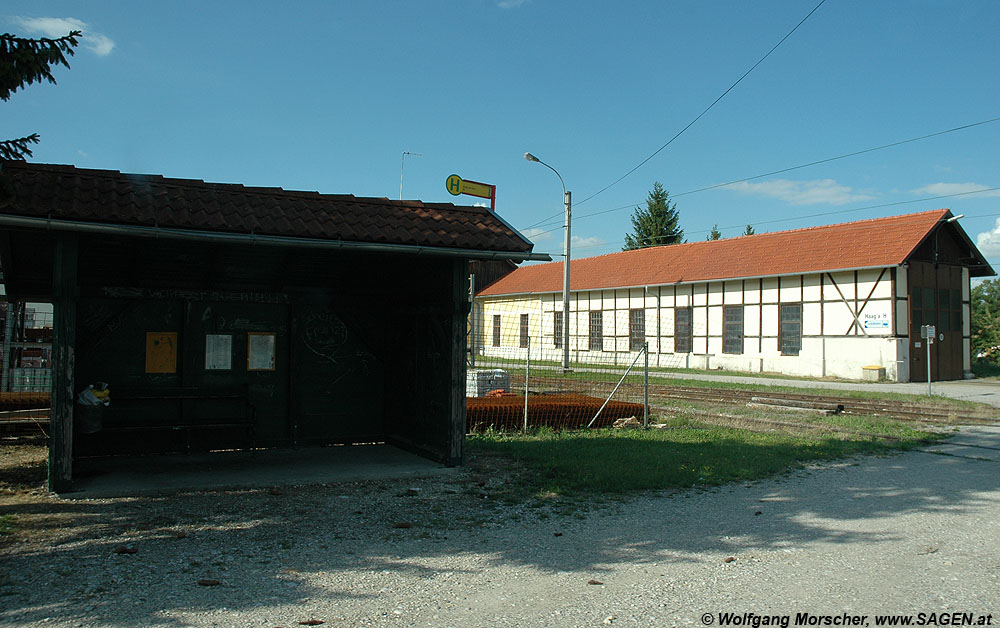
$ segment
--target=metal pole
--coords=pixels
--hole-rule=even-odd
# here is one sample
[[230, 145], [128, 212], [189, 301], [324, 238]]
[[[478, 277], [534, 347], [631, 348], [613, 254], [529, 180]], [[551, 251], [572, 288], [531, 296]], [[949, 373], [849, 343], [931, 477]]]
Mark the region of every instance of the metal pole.
[[569, 326], [570, 290], [571, 244], [571, 191], [564, 191], [565, 217], [564, 256], [563, 299], [563, 316], [564, 320], [563, 331], [563, 362], [562, 367], [564, 372], [568, 371], [570, 363]]
[[527, 339], [525, 370], [525, 391], [524, 414], [524, 431], [527, 431], [528, 427], [528, 409], [529, 387], [530, 354], [530, 334]]
[[645, 342], [643, 350], [645, 356], [644, 375], [644, 415], [643, 422], [644, 428], [648, 429], [649, 425], [648, 421], [649, 417], [649, 367], [648, 342]]
[[470, 274], [470, 342], [469, 363], [472, 368], [475, 368], [475, 364], [478, 338], [477, 337], [476, 313], [475, 298], [475, 274]]
[[926, 347], [927, 369], [928, 393], [929, 396], [932, 396], [931, 371], [931, 357], [930, 348], [933, 338], [929, 336], [925, 340]]

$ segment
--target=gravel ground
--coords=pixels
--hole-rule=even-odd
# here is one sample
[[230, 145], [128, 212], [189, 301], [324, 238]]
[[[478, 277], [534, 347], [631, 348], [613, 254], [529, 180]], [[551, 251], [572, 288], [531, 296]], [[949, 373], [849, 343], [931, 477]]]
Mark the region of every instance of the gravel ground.
[[727, 612], [791, 614], [834, 614], [874, 614], [962, 611], [1000, 621], [1000, 427], [966, 428], [948, 443], [904, 454], [821, 465], [770, 480], [703, 491], [649, 494], [590, 509], [557, 502], [540, 507], [502, 505], [490, 498], [505, 478], [473, 470], [446, 479], [193, 493], [155, 498], [67, 500], [31, 494], [3, 509], [34, 525], [30, 533], [0, 549], [0, 626], [295, 626], [315, 619], [327, 626], [654, 626], [702, 625], [702, 614]]

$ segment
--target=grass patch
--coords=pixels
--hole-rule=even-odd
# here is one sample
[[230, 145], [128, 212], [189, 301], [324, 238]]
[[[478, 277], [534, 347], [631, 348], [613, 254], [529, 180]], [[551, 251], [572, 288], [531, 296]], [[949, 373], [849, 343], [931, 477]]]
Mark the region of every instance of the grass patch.
[[11, 514], [4, 514], [0, 516], [0, 536], [5, 536], [11, 534], [13, 530], [14, 526], [14, 521], [15, 517]]
[[521, 498], [543, 497], [621, 496], [638, 491], [717, 486], [733, 482], [758, 480], [796, 468], [807, 462], [829, 460], [862, 453], [881, 453], [914, 447], [930, 435], [902, 424], [860, 417], [829, 417], [837, 420], [837, 426], [882, 433], [891, 433], [899, 440], [890, 440], [822, 431], [816, 436], [755, 431], [706, 425], [682, 417], [669, 421], [670, 429], [566, 431], [541, 429], [525, 433], [504, 433], [492, 431], [471, 435], [467, 441], [473, 454], [481, 453], [508, 458], [525, 470], [507, 489]]

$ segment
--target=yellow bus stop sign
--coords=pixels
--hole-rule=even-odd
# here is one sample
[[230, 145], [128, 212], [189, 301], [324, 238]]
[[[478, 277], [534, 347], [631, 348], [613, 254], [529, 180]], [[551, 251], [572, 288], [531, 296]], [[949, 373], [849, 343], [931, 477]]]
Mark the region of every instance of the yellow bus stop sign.
[[474, 196], [482, 198], [493, 198], [493, 186], [486, 184], [469, 180], [463, 180], [458, 174], [451, 174], [446, 181], [446, 187], [449, 193], [456, 196], [462, 194]]

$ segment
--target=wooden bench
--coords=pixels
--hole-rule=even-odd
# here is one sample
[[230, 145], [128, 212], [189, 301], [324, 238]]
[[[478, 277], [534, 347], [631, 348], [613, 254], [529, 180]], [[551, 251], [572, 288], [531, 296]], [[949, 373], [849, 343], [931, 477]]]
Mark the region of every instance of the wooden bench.
[[[249, 438], [251, 452], [256, 450], [255, 433], [256, 409], [249, 400], [248, 386], [236, 388], [168, 387], [113, 387], [111, 394], [111, 407], [116, 415], [120, 412], [119, 408], [145, 402], [178, 403], [177, 420], [123, 425], [104, 425], [100, 431], [106, 433], [161, 432], [183, 432], [186, 452], [191, 452], [191, 436], [192, 432], [216, 429], [243, 429]], [[187, 405], [197, 402], [219, 402], [223, 409], [220, 416], [194, 418], [187, 416]]]

